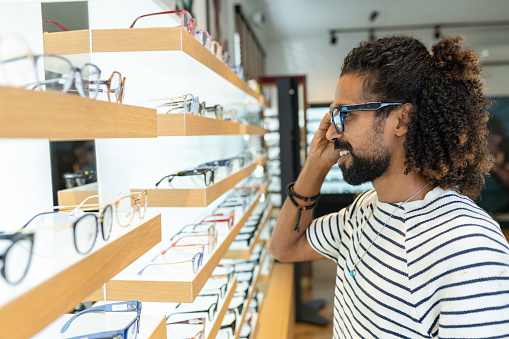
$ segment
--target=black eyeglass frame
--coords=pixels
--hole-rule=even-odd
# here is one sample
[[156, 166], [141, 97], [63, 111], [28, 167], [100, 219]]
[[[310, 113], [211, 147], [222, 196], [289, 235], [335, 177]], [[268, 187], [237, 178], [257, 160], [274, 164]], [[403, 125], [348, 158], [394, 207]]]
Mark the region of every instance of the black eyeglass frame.
[[[0, 240], [9, 240], [13, 243], [6, 248], [6, 249], [0, 256], [0, 260], [3, 264], [0, 270], [0, 273], [3, 277], [5, 281], [11, 285], [16, 285], [22, 281], [26, 276], [28, 272], [31, 262], [33, 256], [34, 232], [28, 233], [20, 233], [6, 234], [0, 233]], [[29, 259], [23, 274], [17, 281], [12, 281], [7, 277], [5, 269], [6, 267], [6, 261], [5, 259], [9, 253], [9, 252], [17, 242], [22, 240], [29, 240], [31, 244], [30, 248]]]

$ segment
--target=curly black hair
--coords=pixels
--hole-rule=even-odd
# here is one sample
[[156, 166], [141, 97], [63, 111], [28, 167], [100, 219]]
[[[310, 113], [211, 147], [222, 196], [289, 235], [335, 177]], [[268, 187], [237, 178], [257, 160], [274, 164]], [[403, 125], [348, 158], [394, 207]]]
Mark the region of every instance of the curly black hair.
[[[482, 71], [475, 52], [464, 47], [464, 42], [461, 36], [445, 37], [436, 43], [430, 53], [421, 41], [409, 36], [391, 36], [371, 41], [363, 42], [349, 53], [345, 59], [340, 76], [353, 73], [365, 76], [364, 89], [368, 96], [383, 102], [403, 102], [412, 104], [409, 126], [404, 146], [406, 151], [405, 174], [413, 170], [421, 173], [433, 183], [445, 189], [453, 189], [473, 199], [478, 196], [484, 184], [484, 177], [493, 165], [493, 158], [487, 150], [487, 131], [486, 124], [490, 116], [486, 110], [490, 103], [483, 94], [484, 84]], [[386, 118], [394, 108], [377, 110], [377, 118]]]

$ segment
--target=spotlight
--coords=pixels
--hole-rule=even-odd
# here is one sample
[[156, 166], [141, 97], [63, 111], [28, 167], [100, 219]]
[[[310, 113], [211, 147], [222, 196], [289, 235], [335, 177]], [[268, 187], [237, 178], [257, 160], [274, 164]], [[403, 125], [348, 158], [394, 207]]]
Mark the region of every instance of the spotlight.
[[335, 32], [331, 32], [330, 40], [330, 44], [333, 45], [335, 45], [337, 42], [337, 38]]
[[435, 39], [440, 39], [441, 35], [442, 35], [441, 32], [439, 24], [438, 26], [437, 24], [434, 28], [434, 35]]
[[376, 10], [374, 10], [370, 15], [370, 22], [374, 22], [378, 16], [379, 12]]

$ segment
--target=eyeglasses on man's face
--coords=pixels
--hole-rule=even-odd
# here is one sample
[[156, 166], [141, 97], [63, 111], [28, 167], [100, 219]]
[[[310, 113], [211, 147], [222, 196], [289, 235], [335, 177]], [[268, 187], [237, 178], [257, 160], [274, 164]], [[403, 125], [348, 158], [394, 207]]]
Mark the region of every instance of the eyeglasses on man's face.
[[22, 233], [6, 234], [0, 233], [0, 244], [9, 241], [10, 243], [0, 255], [0, 272], [6, 282], [12, 285], [16, 285], [23, 280], [27, 273], [31, 262], [34, 239], [34, 233]]
[[349, 116], [350, 112], [365, 111], [375, 111], [384, 107], [391, 106], [399, 106], [404, 104], [402, 103], [393, 103], [371, 102], [355, 105], [337, 105], [331, 108], [329, 112], [331, 117], [331, 121], [335, 128], [338, 133], [344, 133], [344, 119]]
[[93, 338], [104, 338], [127, 339], [136, 339], [139, 332], [139, 327], [142, 304], [141, 301], [130, 301], [126, 302], [122, 302], [98, 306], [89, 308], [77, 313], [67, 321], [61, 329], [59, 333], [65, 333], [76, 318], [90, 312], [138, 312], [134, 319], [123, 328], [119, 330], [96, 333], [88, 334], [82, 337]]

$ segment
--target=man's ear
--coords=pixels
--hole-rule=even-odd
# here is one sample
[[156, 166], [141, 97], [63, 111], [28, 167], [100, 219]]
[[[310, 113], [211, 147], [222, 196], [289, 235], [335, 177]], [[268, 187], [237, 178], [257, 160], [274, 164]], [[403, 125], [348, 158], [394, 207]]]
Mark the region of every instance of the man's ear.
[[397, 109], [395, 113], [396, 113], [397, 124], [395, 130], [396, 137], [397, 136], [401, 136], [405, 135], [408, 131], [408, 127], [410, 120], [410, 115], [413, 109], [413, 105], [409, 103], [405, 103], [405, 104], [398, 109]]

